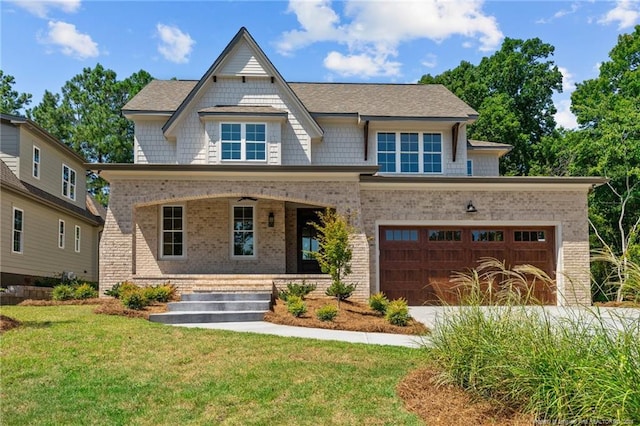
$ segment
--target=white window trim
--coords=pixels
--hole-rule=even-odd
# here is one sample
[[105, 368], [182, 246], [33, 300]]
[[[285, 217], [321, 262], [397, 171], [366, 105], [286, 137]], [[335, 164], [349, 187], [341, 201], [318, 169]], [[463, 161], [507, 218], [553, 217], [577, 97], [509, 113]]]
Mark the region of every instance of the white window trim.
[[[467, 170], [467, 176], [472, 176], [474, 175], [473, 164], [473, 160], [471, 159], [467, 159], [466, 172]], [[469, 167], [471, 172], [469, 175]]]
[[[36, 179], [40, 180], [41, 170], [41, 157], [42, 153], [40, 148], [34, 144], [33, 148], [32, 159], [32, 176]], [[38, 153], [38, 157], [36, 162], [36, 160], [36, 150]]]
[[65, 248], [66, 232], [66, 228], [65, 221], [61, 219], [59, 219], [58, 224], [58, 248], [63, 249]]
[[80, 253], [81, 249], [81, 227], [77, 225], [75, 225], [74, 240], [74, 249], [76, 253]]
[[[406, 131], [378, 130], [375, 135], [375, 147], [376, 151], [375, 156], [377, 165], [378, 147], [378, 134], [383, 133], [393, 133], [396, 135], [395, 142], [395, 150], [396, 172], [378, 172], [383, 175], [415, 175], [419, 174], [426, 175], [443, 175], [445, 169], [443, 148], [444, 146], [444, 136], [442, 132], [438, 131]], [[418, 134], [418, 166], [419, 172], [402, 172], [401, 153], [401, 133], [409, 133]], [[439, 151], [441, 163], [441, 172], [424, 172], [424, 134], [439, 134], [441, 141], [441, 151]], [[434, 152], [426, 152], [430, 154]]]
[[[63, 163], [62, 166], [62, 187], [61, 185], [62, 194], [64, 197], [74, 201], [76, 200], [77, 188], [77, 175], [76, 171], [66, 164]], [[64, 186], [65, 182], [64, 175], [65, 167], [69, 170], [68, 193], [69, 194], [65, 194]], [[71, 178], [72, 172], [75, 177], [75, 183], [71, 184]], [[72, 196], [71, 185], [74, 188], [73, 193], [73, 198]]]
[[[257, 220], [256, 222], [257, 206], [256, 202], [246, 202], [242, 203], [235, 203], [230, 206], [230, 218], [229, 222], [230, 232], [230, 255], [233, 260], [253, 260], [257, 259], [258, 255]], [[253, 255], [234, 255], [234, 207], [252, 207], [253, 233]]]
[[[268, 126], [266, 122], [243, 122], [225, 121], [219, 123], [219, 136], [220, 141], [219, 156], [221, 162], [239, 162], [262, 163], [266, 163], [268, 159]], [[264, 143], [265, 147], [265, 160], [260, 160], [254, 159], [250, 160], [246, 159], [246, 146], [247, 142], [246, 137], [246, 124], [265, 125], [265, 139]], [[241, 144], [241, 159], [223, 159], [223, 152], [222, 143], [236, 143], [239, 141], [223, 140], [222, 135], [222, 124], [240, 124], [241, 128], [240, 144]], [[259, 141], [256, 143], [263, 143]]]
[[[12, 213], [12, 220], [11, 249], [12, 253], [19, 254], [23, 254], [24, 250], [24, 239], [25, 219], [24, 210], [13, 206]], [[16, 211], [19, 211], [22, 216], [21, 226], [21, 230], [16, 230], [15, 225]], [[18, 231], [19, 233], [20, 246], [20, 250], [18, 251], [15, 250], [14, 241], [14, 236], [16, 231]]]
[[[164, 204], [160, 205], [159, 218], [160, 222], [158, 227], [159, 235], [158, 258], [162, 260], [185, 260], [187, 257], [187, 239], [186, 206], [183, 204]], [[164, 207], [182, 207], [182, 221], [183, 227], [182, 232], [183, 236], [182, 240], [183, 244], [183, 248], [182, 255], [164, 255]]]

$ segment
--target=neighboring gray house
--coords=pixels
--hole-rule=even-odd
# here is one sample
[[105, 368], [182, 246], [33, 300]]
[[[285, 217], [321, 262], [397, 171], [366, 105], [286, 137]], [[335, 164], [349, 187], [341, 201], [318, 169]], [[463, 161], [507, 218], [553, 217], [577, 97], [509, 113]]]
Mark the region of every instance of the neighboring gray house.
[[0, 258], [0, 284], [4, 287], [11, 285], [31, 285], [39, 277], [50, 277], [59, 276], [64, 272], [73, 272], [77, 277], [94, 282], [98, 281], [98, 243], [103, 224], [104, 208], [96, 203], [87, 193], [85, 179], [85, 160], [31, 120], [20, 116], [1, 114], [0, 151], [0, 201], [1, 205]]
[[383, 84], [287, 83], [246, 30], [242, 28], [199, 81], [152, 81], [123, 108], [124, 115], [135, 122], [134, 164], [102, 164], [90, 166], [111, 183], [110, 203], [101, 244], [100, 285], [102, 291], [123, 280], [149, 285], [169, 281], [183, 293], [204, 290], [238, 291], [270, 288], [292, 281], [318, 282], [321, 288], [329, 282], [305, 251], [316, 247], [313, 227], [308, 225], [316, 210], [330, 207], [349, 217], [354, 228], [351, 282], [358, 283], [356, 297], [363, 299], [382, 290], [390, 297], [406, 297], [411, 304], [436, 303], [439, 298], [456, 302], [449, 294], [451, 272], [474, 266], [479, 258], [490, 255], [512, 264], [528, 263], [541, 267], [557, 279], [557, 293], [540, 287], [535, 294], [549, 304], [590, 303], [587, 195], [592, 186], [604, 182], [599, 178], [499, 177], [498, 160], [511, 149], [509, 145], [467, 139], [466, 129], [479, 114], [441, 85]]

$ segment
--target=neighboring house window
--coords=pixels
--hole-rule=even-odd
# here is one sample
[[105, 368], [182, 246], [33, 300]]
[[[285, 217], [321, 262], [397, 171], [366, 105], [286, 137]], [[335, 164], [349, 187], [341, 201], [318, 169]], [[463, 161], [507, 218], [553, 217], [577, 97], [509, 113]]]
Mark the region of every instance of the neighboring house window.
[[80, 252], [81, 246], [81, 230], [80, 226], [75, 225], [75, 242], [74, 246], [75, 252]]
[[59, 229], [58, 238], [58, 246], [59, 248], [64, 249], [65, 245], [65, 223], [63, 220], [59, 220], [59, 224], [58, 231]]
[[380, 168], [380, 172], [396, 172], [396, 146], [395, 133], [377, 133], [377, 148], [378, 164]]
[[416, 132], [412, 133], [402, 132], [381, 132], [377, 134], [377, 156], [380, 172], [393, 173], [398, 171], [402, 173], [416, 173], [437, 174], [442, 173], [442, 135], [439, 133], [426, 133]]
[[473, 176], [473, 161], [471, 160], [467, 160], [467, 176]]
[[76, 200], [76, 171], [67, 166], [63, 164], [62, 181], [62, 192], [63, 196], [68, 198], [72, 200]]
[[232, 231], [233, 249], [233, 257], [255, 257], [255, 241], [254, 218], [254, 206], [233, 206], [233, 227]]
[[245, 160], [250, 161], [266, 161], [266, 124], [232, 123], [221, 123], [221, 136], [222, 160], [241, 161]]
[[184, 216], [185, 210], [183, 206], [171, 205], [162, 206], [162, 216], [161, 218], [162, 226], [161, 257], [183, 257], [185, 253], [185, 223]]
[[33, 162], [32, 173], [34, 178], [39, 179], [40, 177], [40, 151], [39, 147], [35, 146], [33, 146]]
[[17, 253], [23, 253], [23, 242], [24, 220], [24, 214], [23, 210], [13, 207], [13, 224], [12, 233], [13, 237], [12, 252]]

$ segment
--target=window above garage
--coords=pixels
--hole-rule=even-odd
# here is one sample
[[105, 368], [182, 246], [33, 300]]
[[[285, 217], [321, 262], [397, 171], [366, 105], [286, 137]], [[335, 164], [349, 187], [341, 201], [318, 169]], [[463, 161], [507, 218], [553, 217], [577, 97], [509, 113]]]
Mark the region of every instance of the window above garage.
[[443, 170], [442, 159], [442, 133], [416, 132], [377, 132], [377, 161], [381, 173], [441, 174]]

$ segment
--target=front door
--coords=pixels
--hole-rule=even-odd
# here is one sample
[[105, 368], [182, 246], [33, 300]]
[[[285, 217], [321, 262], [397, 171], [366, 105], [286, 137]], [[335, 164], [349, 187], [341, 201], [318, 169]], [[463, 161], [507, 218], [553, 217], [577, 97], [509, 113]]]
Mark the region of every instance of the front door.
[[313, 209], [297, 209], [297, 231], [298, 273], [321, 273], [320, 266], [311, 253], [319, 249], [317, 237], [317, 230], [308, 222], [318, 222], [317, 210]]

